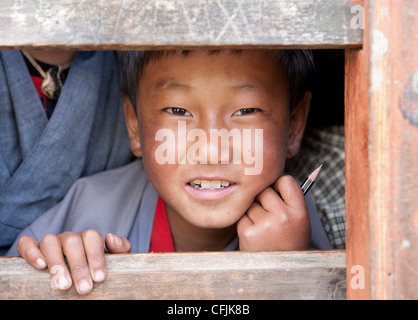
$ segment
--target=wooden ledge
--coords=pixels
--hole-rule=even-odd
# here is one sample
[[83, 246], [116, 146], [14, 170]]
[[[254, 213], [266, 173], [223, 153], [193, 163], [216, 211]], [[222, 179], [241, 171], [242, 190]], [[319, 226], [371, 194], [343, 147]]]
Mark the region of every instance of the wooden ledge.
[[263, 300], [272, 299], [346, 299], [346, 256], [343, 250], [324, 251], [275, 252], [255, 253], [233, 252], [188, 253], [140, 254], [121, 254], [106, 255], [108, 272], [105, 282], [96, 285], [92, 292], [86, 296], [79, 296], [73, 287], [64, 293], [50, 287], [50, 278], [49, 272], [36, 270], [20, 257], [0, 257], [0, 299], [202, 299], [218, 299], [222, 300], [237, 299]]
[[43, 48], [64, 48], [88, 50], [167, 49], [175, 47], [192, 48], [198, 46], [236, 46], [258, 48], [262, 47], [277, 48], [341, 48], [362, 47], [363, 30], [352, 28], [352, 21], [356, 19], [356, 5], [362, 4], [362, 0], [265, 0], [261, 1], [223, 0], [216, 1], [208, 0], [167, 0], [163, 1], [149, 0], [62, 0], [58, 3], [54, 0], [33, 1], [17, 0], [1, 0], [0, 5], [0, 49]]

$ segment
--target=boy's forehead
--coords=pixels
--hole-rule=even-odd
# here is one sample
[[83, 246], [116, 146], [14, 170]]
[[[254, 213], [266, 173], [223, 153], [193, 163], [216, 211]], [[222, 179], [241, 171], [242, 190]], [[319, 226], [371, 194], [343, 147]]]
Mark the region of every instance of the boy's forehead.
[[[267, 87], [265, 83], [255, 78], [241, 78], [234, 81], [232, 81], [228, 84], [227, 89], [237, 92], [242, 91], [256, 91], [261, 92], [270, 91], [270, 88]], [[181, 82], [181, 80], [161, 78], [151, 87], [152, 91], [156, 92], [185, 91], [189, 91], [195, 88], [194, 85], [186, 82]]]
[[236, 59], [251, 56], [254, 61], [258, 58], [265, 59], [268, 57], [274, 58], [275, 55], [273, 50], [256, 49], [238, 50], [226, 50], [228, 49], [218, 50], [197, 49], [195, 50], [179, 50], [157, 51], [153, 51], [149, 52], [144, 61], [144, 65], [153, 64], [157, 64], [162, 61], [171, 59], [175, 58], [179, 59], [180, 58], [187, 62], [187, 58], [199, 59], [204, 60], [213, 60], [218, 58], [222, 58], [226, 56]]
[[[272, 75], [276, 78], [278, 74], [282, 75], [282, 70], [275, 61], [273, 53], [266, 50], [220, 50], [215, 52], [204, 50], [196, 50], [185, 53], [182, 51], [171, 51], [165, 54], [160, 54], [154, 59], [149, 60], [143, 71], [140, 81], [145, 79], [149, 80], [153, 79], [152, 89], [156, 91], [176, 89], [189, 89], [191, 85], [180, 80], [188, 79], [197, 74], [204, 78], [218, 74], [225, 74], [229, 72], [231, 79], [235, 76], [234, 82], [230, 85], [236, 89], [266, 89], [265, 83], [261, 80], [268, 74]], [[200, 75], [198, 70], [203, 71]]]

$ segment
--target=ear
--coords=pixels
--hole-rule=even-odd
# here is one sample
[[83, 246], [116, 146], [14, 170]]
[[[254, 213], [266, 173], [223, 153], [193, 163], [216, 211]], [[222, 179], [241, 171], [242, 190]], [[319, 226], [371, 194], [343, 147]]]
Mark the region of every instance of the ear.
[[296, 107], [292, 111], [290, 115], [289, 132], [288, 144], [287, 151], [287, 158], [291, 158], [295, 156], [299, 151], [301, 144], [307, 120], [310, 107], [310, 103], [312, 95], [310, 91], [306, 91], [304, 95]]
[[142, 155], [140, 144], [139, 131], [137, 117], [133, 106], [129, 98], [125, 95], [123, 95], [124, 101], [124, 109], [125, 119], [128, 135], [130, 142], [130, 146], [133, 153], [136, 157], [141, 157]]

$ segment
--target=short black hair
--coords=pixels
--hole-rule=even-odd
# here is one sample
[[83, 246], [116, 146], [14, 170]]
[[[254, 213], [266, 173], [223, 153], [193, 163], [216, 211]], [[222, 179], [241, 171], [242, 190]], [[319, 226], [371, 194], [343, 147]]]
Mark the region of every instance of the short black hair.
[[[291, 110], [298, 104], [307, 90], [309, 90], [309, 84], [314, 67], [313, 55], [311, 50], [268, 50], [275, 54], [276, 60], [283, 70], [287, 78], [290, 107]], [[162, 57], [176, 54], [177, 50], [158, 50], [154, 51], [120, 51], [119, 56], [121, 79], [121, 92], [129, 98], [135, 109], [136, 107], [136, 97], [140, 79], [146, 65], [151, 61], [156, 61]], [[225, 50], [208, 50], [208, 54], [213, 55]], [[181, 53], [186, 56], [190, 50], [182, 50]], [[243, 50], [227, 50], [233, 53], [238, 53]]]

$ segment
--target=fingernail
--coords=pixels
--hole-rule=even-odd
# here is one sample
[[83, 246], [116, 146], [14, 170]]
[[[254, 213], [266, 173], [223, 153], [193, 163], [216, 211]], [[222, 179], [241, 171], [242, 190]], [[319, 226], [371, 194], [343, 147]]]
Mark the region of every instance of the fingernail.
[[84, 280], [83, 280], [79, 283], [78, 287], [78, 291], [79, 293], [83, 293], [89, 291], [91, 289], [91, 285], [88, 281]]
[[58, 288], [61, 289], [65, 289], [69, 286], [69, 282], [67, 278], [64, 276], [60, 276], [58, 282]]
[[103, 271], [101, 270], [99, 270], [94, 273], [94, 281], [96, 282], [100, 282], [104, 280], [105, 279], [105, 275]]
[[46, 267], [46, 263], [43, 259], [39, 258], [36, 260], [36, 264], [39, 269], [45, 269]]
[[122, 246], [123, 242], [122, 241], [118, 236], [114, 235], [113, 234], [114, 238], [114, 244], [117, 246]]

